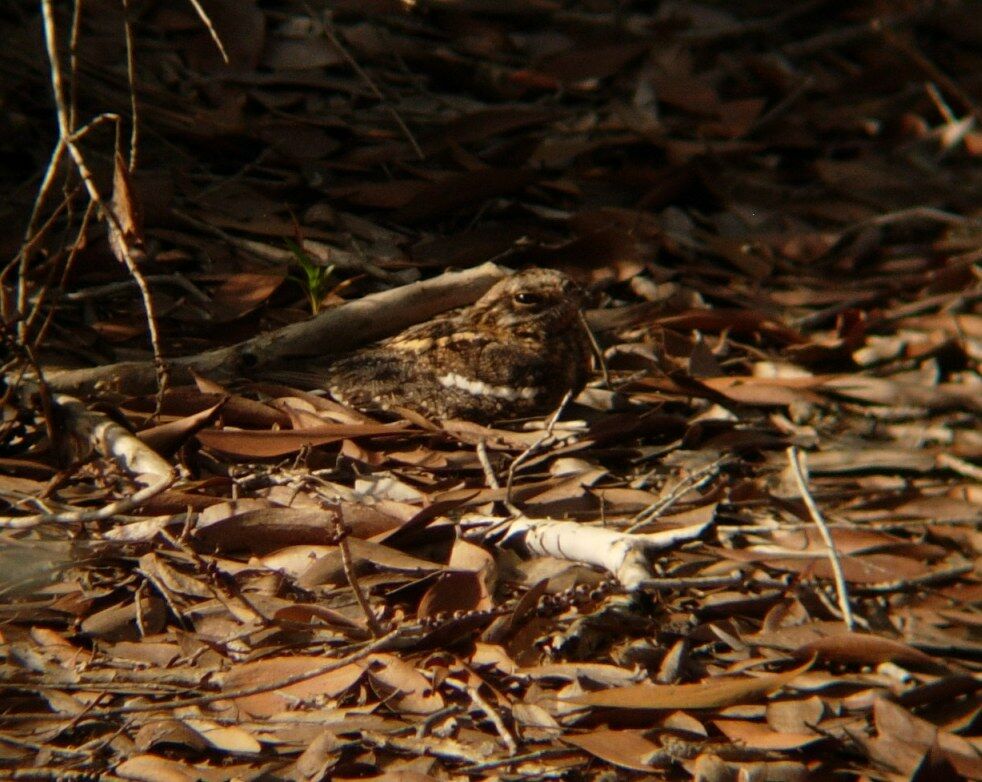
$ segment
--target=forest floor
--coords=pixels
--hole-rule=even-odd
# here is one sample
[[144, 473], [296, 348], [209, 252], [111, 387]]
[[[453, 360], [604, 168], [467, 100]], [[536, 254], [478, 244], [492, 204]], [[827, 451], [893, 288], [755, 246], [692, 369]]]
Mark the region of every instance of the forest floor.
[[[194, 3], [89, 0], [72, 5], [41, 0], [0, 9], [0, 237], [4, 398], [0, 467], [0, 774], [20, 779], [256, 780], [386, 779], [918, 780], [982, 780], [980, 513], [982, 506], [982, 165], [982, 18], [971, 2], [561, 2], [557, 0], [338, 0], [211, 0]], [[558, 267], [590, 290], [588, 318], [607, 364], [556, 420], [478, 424], [357, 414], [301, 386], [250, 370], [313, 371], [277, 341], [314, 322], [326, 324], [305, 347], [322, 358], [473, 301], [509, 268]], [[611, 551], [574, 552], [575, 540], [609, 540], [646, 555], [643, 579], [598, 566]], [[539, 556], [514, 523], [563, 522], [560, 556]]]

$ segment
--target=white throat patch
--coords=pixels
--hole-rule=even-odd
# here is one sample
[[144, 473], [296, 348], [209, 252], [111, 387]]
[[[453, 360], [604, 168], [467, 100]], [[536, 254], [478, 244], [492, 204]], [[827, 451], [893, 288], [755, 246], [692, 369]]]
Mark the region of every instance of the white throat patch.
[[443, 387], [465, 391], [470, 394], [487, 396], [512, 401], [519, 399], [530, 400], [536, 396], [539, 389], [532, 387], [495, 386], [479, 380], [471, 379], [456, 373], [452, 372], [439, 377], [438, 381]]

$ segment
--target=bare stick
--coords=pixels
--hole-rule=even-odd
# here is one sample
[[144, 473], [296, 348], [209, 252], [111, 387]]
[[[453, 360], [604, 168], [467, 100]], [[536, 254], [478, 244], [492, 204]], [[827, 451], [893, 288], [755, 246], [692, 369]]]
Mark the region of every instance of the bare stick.
[[982, 110], [976, 103], [971, 94], [921, 52], [919, 48], [904, 37], [897, 34], [892, 29], [884, 27], [881, 31], [882, 37], [888, 44], [901, 52], [907, 57], [933, 81], [937, 82], [946, 91], [957, 98], [967, 110], [973, 114], [978, 121], [982, 121]]
[[555, 440], [553, 432], [556, 425], [572, 398], [572, 392], [568, 390], [546, 423], [546, 428], [543, 435], [515, 458], [509, 467], [506, 484], [506, 502], [513, 511], [518, 512], [511, 504], [512, 491], [515, 477], [519, 466], [536, 454], [543, 448], [552, 444]]
[[467, 694], [478, 709], [484, 713], [491, 722], [502, 741], [508, 750], [510, 756], [514, 756], [518, 750], [517, 742], [511, 734], [495, 708], [482, 697], [477, 688], [455, 680], [450, 676], [444, 679], [445, 684]]
[[103, 199], [96, 186], [92, 175], [76, 142], [76, 137], [71, 128], [68, 110], [64, 101], [64, 88], [57, 48], [57, 39], [52, 0], [42, 0], [45, 40], [50, 64], [52, 85], [60, 135], [73, 159], [91, 198], [103, 209], [110, 224], [110, 230], [117, 235], [122, 249], [121, 253], [124, 263], [140, 288], [146, 313], [150, 339], [155, 359], [154, 363], [159, 387], [162, 389], [166, 381], [166, 373], [162, 357], [152, 301], [148, 287], [136, 264], [135, 251], [128, 243], [126, 231], [112, 206]]
[[122, 0], [124, 32], [126, 45], [127, 65], [127, 74], [131, 108], [131, 122], [130, 151], [128, 168], [131, 173], [137, 169], [139, 133], [138, 102], [137, 104], [135, 65], [135, 54], [131, 24], [129, 19], [130, 5], [130, 0]]
[[[84, 244], [83, 238], [86, 234], [89, 224], [96, 211], [96, 204], [90, 200], [83, 215], [81, 223], [64, 265], [58, 287], [58, 291], [63, 291], [66, 286], [78, 255]], [[49, 329], [54, 320], [56, 312], [56, 307], [50, 307], [47, 312], [44, 320], [33, 341], [35, 346], [43, 345]], [[41, 289], [34, 303], [33, 309], [28, 319], [28, 335], [33, 332], [35, 322], [42, 312], [42, 307], [47, 291], [46, 287]]]
[[129, 496], [95, 510], [83, 510], [79, 509], [66, 512], [17, 517], [0, 517], [0, 528], [11, 529], [28, 529], [47, 523], [56, 523], [63, 524], [102, 520], [131, 511], [166, 490], [174, 483], [175, 475], [171, 473], [163, 476], [158, 476], [158, 480]]
[[[69, 118], [69, 113], [64, 101], [64, 84], [57, 49], [57, 37], [52, 0], [42, 0], [45, 40], [50, 66], [50, 71], [60, 138], [70, 153], [79, 170], [90, 196], [102, 206], [104, 205], [90, 172], [79, 150], [76, 145]], [[118, 219], [114, 212], [107, 207], [107, 217], [116, 221], [118, 227]]]
[[377, 639], [385, 636], [385, 631], [379, 622], [358, 581], [347, 537], [350, 531], [344, 523], [340, 503], [338, 502], [331, 508], [333, 515], [333, 521], [338, 542], [338, 547], [345, 575], [356, 601], [361, 608], [372, 636]]
[[[889, 581], [863, 585], [858, 591], [862, 594], [895, 594], [903, 591], [919, 589], [939, 583], [957, 578], [973, 571], [975, 567], [970, 561], [942, 570], [931, 572], [918, 576], [911, 576]], [[923, 521], [918, 521], [918, 525], [923, 525]]]
[[230, 60], [226, 50], [212, 22], [198, 0], [188, 0], [207, 29], [225, 63], [228, 64]]
[[582, 310], [578, 310], [577, 314], [580, 325], [583, 329], [587, 337], [591, 347], [596, 357], [602, 375], [604, 386], [609, 389], [612, 388], [609, 372], [603, 353], [589, 324]]
[[941, 453], [936, 458], [936, 462], [939, 467], [946, 468], [968, 479], [982, 483], [982, 468], [975, 465], [950, 453]]
[[479, 462], [484, 472], [487, 484], [491, 489], [496, 490], [500, 488], [499, 482], [490, 461], [487, 449], [486, 440], [482, 437], [478, 442], [476, 446], [476, 454]]
[[[325, 14], [321, 27], [324, 34], [354, 71], [390, 114], [410, 144], [420, 160], [425, 160], [425, 154], [409, 128], [400, 115], [392, 106], [365, 70], [358, 63], [341, 42], [333, 30], [330, 18]], [[304, 2], [304, 6], [311, 18], [316, 18], [314, 11], [308, 3]]]
[[677, 483], [670, 492], [637, 514], [632, 525], [628, 528], [626, 532], [635, 532], [663, 514], [691, 490], [696, 490], [700, 488], [717, 475], [722, 467], [734, 458], [729, 455], [724, 455], [709, 465], [691, 474]]
[[[66, 293], [61, 298], [65, 301], [78, 302], [110, 297], [119, 294], [128, 292], [137, 285], [134, 280], [122, 280], [117, 282], [93, 286]], [[146, 283], [177, 286], [201, 303], [209, 304], [211, 300], [205, 293], [179, 272], [169, 274], [145, 275]]]
[[[277, 680], [244, 687], [234, 690], [221, 691], [193, 697], [171, 703], [154, 702], [150, 703], [141, 703], [113, 708], [92, 710], [87, 716], [97, 719], [129, 714], [159, 711], [166, 708], [178, 709], [190, 706], [198, 706], [224, 700], [232, 700], [248, 696], [277, 690], [333, 672], [388, 648], [401, 637], [410, 633], [404, 628], [399, 628], [343, 657], [334, 659], [316, 668], [287, 676]], [[45, 720], [65, 720], [65, 714], [41, 712], [30, 716]], [[0, 713], [0, 721], [24, 719], [27, 714]]]
[[[488, 523], [497, 538], [496, 545], [536, 556], [547, 556], [599, 567], [614, 575], [625, 588], [632, 591], [642, 588], [653, 578], [651, 559], [653, 553], [696, 539], [708, 528], [709, 522], [647, 534], [631, 534], [591, 524], [547, 519], [533, 519], [523, 516], [503, 523], [498, 519], [489, 519]], [[481, 517], [475, 516], [465, 520], [472, 523]]]
[[[15, 264], [19, 264], [18, 271], [18, 313], [23, 319], [18, 324], [18, 335], [23, 343], [30, 335], [39, 316], [48, 291], [47, 286], [42, 287], [34, 301], [30, 315], [25, 314], [28, 299], [27, 274], [29, 258], [34, 246], [62, 212], [69, 207], [74, 197], [85, 184], [74, 188], [41, 226], [37, 226], [41, 209], [54, 178], [55, 171], [67, 148], [65, 139], [59, 138], [34, 205], [21, 250], [13, 262], [0, 273], [0, 279], [4, 278]], [[84, 239], [97, 203], [90, 199], [61, 274], [60, 290], [64, 289], [79, 250], [84, 246]], [[118, 131], [118, 117], [113, 114], [100, 114], [76, 132], [74, 128], [74, 102], [70, 110], [69, 126], [72, 130], [72, 142], [77, 142], [91, 130], [107, 122], [116, 123]], [[35, 345], [43, 344], [45, 334], [55, 311], [50, 309], [40, 332], [33, 340]], [[76, 31], [73, 27], [73, 48]], [[11, 313], [6, 316], [12, 319]]]
[[797, 447], [792, 445], [787, 449], [786, 453], [799, 491], [812, 519], [818, 528], [827, 546], [829, 558], [835, 581], [839, 606], [844, 622], [850, 632], [854, 630], [855, 622], [850, 606], [848, 589], [841, 563], [832, 535], [823, 517], [808, 488]]
[[[436, 278], [371, 295], [325, 311], [313, 318], [269, 332], [233, 346], [169, 360], [169, 367], [175, 382], [191, 382], [190, 370], [220, 379], [229, 379], [287, 357], [325, 355], [351, 350], [359, 345], [392, 335], [411, 325], [447, 310], [473, 303], [504, 275], [504, 270], [494, 264], [487, 263], [469, 270], [447, 273]], [[110, 365], [58, 373], [47, 379], [53, 389], [82, 395], [97, 391], [109, 391], [126, 394], [143, 394], [153, 390], [155, 376], [153, 362], [126, 362]]]
[[459, 771], [464, 774], [475, 774], [489, 770], [497, 769], [503, 766], [509, 766], [518, 764], [562, 757], [575, 754], [582, 751], [574, 747], [558, 747], [544, 749], [522, 755], [517, 755], [462, 767]]
[[57, 513], [44, 513], [27, 516], [0, 517], [0, 528], [27, 529], [46, 523], [77, 523], [105, 519], [128, 512], [169, 488], [176, 480], [176, 473], [169, 463], [128, 430], [102, 413], [91, 411], [78, 399], [58, 393], [47, 400], [48, 391], [44, 385], [24, 380], [16, 391], [23, 406], [37, 405], [34, 397], [41, 397], [41, 406], [46, 418], [50, 420], [48, 405], [57, 405], [62, 414], [64, 425], [78, 441], [85, 443], [105, 457], [113, 459], [123, 469], [140, 477], [137, 481], [148, 485], [129, 496], [95, 510], [73, 509]]
[[[480, 463], [484, 472], [488, 487], [494, 490], [500, 489], [500, 483], [491, 464], [487, 449], [486, 440], [483, 438], [479, 439], [475, 448], [479, 463]], [[509, 487], [505, 500], [503, 504], [513, 516], [517, 516], [521, 515], [521, 511], [510, 501], [511, 491], [509, 482]], [[511, 473], [509, 471], [509, 481], [511, 477]]]
[[642, 581], [639, 588], [645, 591], [651, 591], [655, 592], [668, 591], [676, 592], [691, 589], [706, 589], [738, 586], [744, 583], [744, 577], [742, 572], [730, 575], [722, 576], [707, 576], [652, 578]]
[[[37, 239], [35, 232], [43, 205], [54, 182], [57, 171], [66, 149], [64, 140], [60, 138], [52, 154], [40, 186], [25, 233], [24, 242], [18, 256], [18, 272], [16, 301], [17, 315], [22, 316], [26, 313], [28, 296], [27, 285], [29, 259], [32, 246]], [[27, 341], [27, 323], [22, 319], [18, 324], [18, 336], [23, 343]], [[0, 275], [0, 282], [13, 267], [13, 263], [6, 267]], [[4, 317], [13, 320], [13, 313], [4, 312]]]
[[83, 4], [80, 0], [76, 0], [73, 4], [69, 49], [70, 79], [69, 106], [69, 128], [73, 133], [77, 126], [78, 108], [79, 62], [79, 44], [81, 33], [81, 23]]

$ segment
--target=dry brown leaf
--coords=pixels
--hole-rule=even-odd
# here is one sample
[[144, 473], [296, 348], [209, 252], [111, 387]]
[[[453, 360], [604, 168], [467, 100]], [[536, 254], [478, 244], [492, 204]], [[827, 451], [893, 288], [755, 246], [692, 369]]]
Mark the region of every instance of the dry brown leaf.
[[844, 633], [824, 637], [800, 646], [795, 652], [797, 658], [815, 658], [840, 662], [874, 664], [893, 662], [918, 669], [937, 671], [946, 668], [941, 661], [904, 643], [883, 637], [861, 633]]
[[277, 274], [246, 272], [237, 273], [226, 278], [213, 292], [209, 310], [212, 321], [217, 324], [226, 323], [242, 317], [260, 307], [279, 287], [286, 277], [286, 270], [282, 269]]
[[324, 667], [327, 662], [321, 657], [271, 657], [258, 661], [234, 665], [221, 679], [222, 690], [232, 695], [239, 690], [269, 685], [269, 691], [232, 698], [234, 703], [244, 714], [261, 719], [268, 718], [280, 712], [295, 708], [298, 700], [334, 699], [340, 696], [360, 679], [364, 672], [364, 666], [357, 664], [344, 665], [332, 671], [312, 676], [291, 684], [279, 684], [293, 677], [301, 676]]
[[154, 597], [141, 598], [138, 608], [135, 602], [128, 602], [107, 608], [89, 615], [81, 624], [82, 633], [108, 641], [137, 640], [144, 632], [152, 634], [161, 631], [166, 620], [166, 607], [163, 601]]
[[226, 397], [211, 407], [193, 415], [147, 429], [142, 430], [137, 433], [138, 438], [161, 456], [170, 456], [187, 441], [190, 437], [203, 428], [213, 422], [222, 409], [228, 398]]
[[765, 724], [743, 720], [729, 720], [717, 719], [712, 722], [728, 739], [740, 745], [753, 749], [769, 751], [778, 750], [797, 750], [812, 744], [828, 740], [825, 735], [815, 732], [804, 732], [798, 733], [775, 730]]
[[[393, 572], [417, 577], [443, 570], [443, 566], [437, 563], [408, 555], [388, 546], [349, 537], [348, 546], [356, 567], [368, 566]], [[331, 553], [314, 561], [298, 578], [298, 584], [307, 588], [321, 584], [346, 582], [340, 554], [335, 547]]]
[[580, 748], [593, 755], [623, 768], [638, 771], [650, 771], [653, 765], [648, 760], [661, 749], [660, 745], [648, 738], [643, 731], [599, 729], [579, 734], [566, 733], [563, 737], [564, 742]]
[[293, 453], [303, 448], [334, 443], [349, 437], [373, 437], [398, 434], [407, 430], [408, 426], [402, 423], [390, 424], [326, 424], [302, 430], [274, 431], [252, 431], [225, 429], [199, 431], [196, 436], [201, 443], [231, 456], [250, 458], [270, 458]]
[[779, 689], [810, 668], [814, 660], [810, 660], [801, 666], [780, 674], [773, 674], [752, 678], [734, 678], [718, 677], [694, 684], [665, 685], [641, 684], [589, 693], [568, 699], [570, 703], [604, 708], [633, 709], [717, 709], [758, 699]]
[[444, 614], [485, 610], [491, 607], [491, 602], [480, 576], [475, 572], [450, 571], [445, 573], [425, 592], [417, 608], [417, 614], [422, 617], [432, 617]]
[[413, 666], [392, 655], [381, 654], [371, 657], [367, 671], [368, 677], [382, 699], [393, 709], [398, 712], [427, 715], [432, 714], [444, 708], [445, 704], [443, 696], [433, 691], [431, 681]]
[[117, 151], [113, 158], [113, 189], [110, 205], [114, 218], [107, 221], [110, 245], [118, 260], [124, 264], [128, 257], [132, 263], [142, 259], [144, 240], [142, 210], [131, 178], [131, 174], [121, 154]]
[[115, 770], [116, 774], [123, 779], [136, 780], [140, 782], [198, 782], [203, 779], [209, 782], [213, 780], [217, 782], [222, 778], [216, 768], [210, 773], [193, 765], [167, 759], [158, 755], [146, 754], [131, 756], [118, 765]]
[[[210, 507], [208, 518], [200, 518], [193, 535], [210, 549], [225, 551], [250, 551], [257, 554], [264, 554], [276, 549], [300, 545], [333, 545], [337, 540], [336, 509], [311, 510], [277, 507], [255, 508], [234, 508], [225, 504]], [[337, 506], [345, 525], [358, 537], [368, 537], [386, 532], [401, 525], [401, 521], [373, 507], [344, 501]]]

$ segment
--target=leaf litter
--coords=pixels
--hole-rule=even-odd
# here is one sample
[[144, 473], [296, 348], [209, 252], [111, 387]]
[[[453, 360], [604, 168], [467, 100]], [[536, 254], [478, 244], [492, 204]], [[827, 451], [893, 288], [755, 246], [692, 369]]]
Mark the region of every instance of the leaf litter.
[[[981, 780], [979, 725], [980, 334], [980, 33], [970, 4], [840, 7], [833, 4], [397, 3], [147, 3], [129, 4], [81, 3], [69, 58], [67, 9], [26, 3], [4, 12], [2, 152], [3, 277], [4, 413], [0, 467], [1, 765], [16, 778], [140, 779], [547, 778]], [[608, 367], [556, 422], [431, 422], [405, 411], [384, 418], [349, 410], [317, 394], [317, 362], [360, 334], [322, 338], [316, 360], [292, 356], [267, 378], [243, 365], [170, 379], [162, 389], [93, 382], [74, 388], [87, 418], [174, 468], [154, 486], [121, 468], [112, 444], [88, 442], [41, 383], [23, 392], [24, 377], [153, 359], [139, 288], [126, 265], [135, 258], [150, 297], [159, 346], [168, 359], [228, 347], [451, 268], [556, 266], [591, 288], [588, 314]], [[534, 538], [494, 532], [517, 511], [543, 539], [569, 521], [597, 539], [641, 557], [644, 579], [621, 583], [589, 556], [535, 556]], [[44, 185], [51, 150], [61, 159], [41, 30], [45, 15], [57, 33], [76, 143], [105, 206], [99, 216], [76, 170], [56, 160]], [[432, 316], [412, 301], [391, 325]], [[126, 29], [133, 36], [133, 102], [127, 86]], [[137, 105], [136, 147], [126, 146]]]

